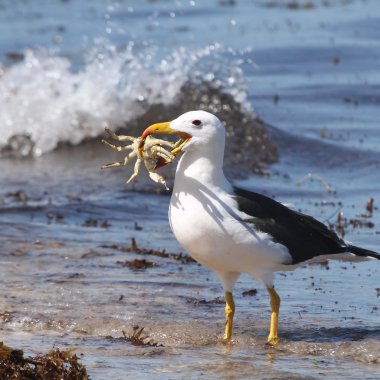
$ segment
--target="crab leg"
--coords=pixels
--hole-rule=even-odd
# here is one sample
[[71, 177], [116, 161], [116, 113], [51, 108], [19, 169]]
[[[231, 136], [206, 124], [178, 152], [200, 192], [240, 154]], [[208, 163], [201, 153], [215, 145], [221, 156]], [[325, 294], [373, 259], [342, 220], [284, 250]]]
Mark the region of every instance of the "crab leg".
[[123, 142], [125, 141], [129, 141], [133, 142], [137, 139], [131, 136], [122, 135], [118, 135], [114, 132], [109, 129], [110, 128], [105, 128], [106, 133], [112, 138], [115, 140]]
[[106, 140], [101, 140], [105, 145], [118, 152], [131, 151], [124, 159], [124, 161], [110, 163], [102, 166], [102, 169], [114, 167], [119, 167], [128, 165], [132, 160], [136, 159], [134, 166], [134, 172], [128, 180], [127, 183], [131, 182], [138, 176], [142, 161], [149, 173], [150, 178], [154, 181], [165, 185], [166, 186], [164, 177], [156, 172], [157, 168], [163, 167], [174, 160], [187, 140], [183, 138], [176, 142], [158, 139], [149, 135], [145, 138], [139, 137], [136, 138], [131, 136], [119, 135], [107, 128], [105, 130], [109, 137], [114, 140], [120, 142], [130, 142], [130, 145], [117, 145]]
[[122, 162], [117, 162], [106, 164], [104, 164], [101, 168], [101, 169], [105, 169], [113, 167], [119, 167], [124, 165], [124, 161], [120, 161]]
[[136, 161], [134, 168], [134, 172], [131, 177], [127, 180], [127, 184], [128, 184], [136, 178], [139, 173], [140, 168], [142, 160], [138, 158]]
[[155, 146], [166, 146], [172, 148], [174, 148], [176, 144], [169, 141], [159, 139], [151, 138], [148, 142], [147, 138], [144, 143], [144, 150], [147, 150]]
[[129, 150], [134, 150], [134, 147], [132, 145], [126, 146], [118, 146], [114, 144], [112, 144], [106, 140], [102, 140], [102, 144], [103, 143], [113, 149], [120, 152], [122, 151]]
[[181, 138], [178, 140], [174, 143], [173, 142], [172, 148], [174, 149], [181, 145], [185, 140], [186, 142], [186, 139], [182, 138]]
[[162, 158], [168, 162], [172, 162], [175, 158], [175, 157], [171, 155], [172, 157], [169, 156], [162, 152], [158, 151], [159, 152], [155, 152], [156, 156], [160, 157]]
[[153, 146], [151, 149], [152, 152], [156, 155], [163, 158], [167, 158], [171, 160], [171, 161], [175, 159], [175, 156], [170, 152], [166, 150], [160, 146]]
[[131, 152], [128, 156], [126, 156], [124, 160], [119, 162], [111, 163], [104, 165], [101, 168], [103, 169], [113, 167], [117, 167], [124, 166], [128, 165], [128, 164], [136, 155], [136, 153], [135, 152]]
[[175, 148], [171, 150], [171, 152], [174, 156], [178, 154], [182, 149], [185, 144], [187, 143], [187, 139], [181, 139], [175, 144]]

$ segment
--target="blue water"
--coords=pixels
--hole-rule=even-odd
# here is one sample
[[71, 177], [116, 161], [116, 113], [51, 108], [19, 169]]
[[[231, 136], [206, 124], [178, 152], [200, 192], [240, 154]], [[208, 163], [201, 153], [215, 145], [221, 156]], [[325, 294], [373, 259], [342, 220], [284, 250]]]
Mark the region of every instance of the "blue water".
[[[178, 254], [181, 250], [172, 235], [166, 218], [169, 196], [153, 194], [162, 188], [142, 177], [136, 187], [125, 187], [126, 171], [99, 172], [99, 166], [118, 157], [98, 144], [104, 127], [129, 129], [130, 122], [142, 116], [152, 123], [160, 120], [156, 105], [170, 113], [184, 92], [188, 83], [234, 97], [226, 106], [242, 108], [227, 120], [239, 131], [243, 118], [258, 116], [265, 122], [272, 141], [278, 146], [278, 159], [274, 165], [264, 165], [263, 175], [250, 175], [242, 180], [236, 171], [231, 171], [234, 182], [267, 194], [333, 225], [340, 211], [344, 218], [373, 223], [373, 227], [345, 226], [346, 240], [378, 251], [380, 246], [380, 128], [380, 72], [380, 3], [376, 0], [298, 2], [299, 10], [285, 1], [41, 1], [15, 0], [0, 3], [0, 153], [0, 273], [0, 310], [10, 312], [10, 319], [0, 317], [0, 332], [5, 343], [35, 353], [57, 346], [78, 348], [93, 379], [160, 378], [305, 378], [380, 378], [379, 299], [377, 293], [380, 266], [375, 262], [349, 264], [334, 262], [327, 267], [312, 266], [277, 275], [276, 284], [282, 300], [280, 333], [283, 341], [277, 350], [264, 348], [269, 320], [269, 305], [266, 293], [246, 275], [239, 281], [235, 294], [237, 309], [234, 346], [228, 348], [221, 344], [225, 305], [212, 301], [224, 294], [218, 280], [210, 271], [195, 264], [184, 264], [177, 260], [124, 252], [133, 236], [140, 246]], [[137, 347], [105, 338], [110, 335], [118, 338], [123, 330], [130, 331], [135, 324], [144, 325], [148, 335], [165, 347]], [[119, 263], [142, 257], [158, 266], [138, 271], [124, 267]], [[363, 216], [368, 198], [374, 197], [375, 210], [370, 217]], [[242, 292], [257, 287], [257, 297], [244, 297]]]

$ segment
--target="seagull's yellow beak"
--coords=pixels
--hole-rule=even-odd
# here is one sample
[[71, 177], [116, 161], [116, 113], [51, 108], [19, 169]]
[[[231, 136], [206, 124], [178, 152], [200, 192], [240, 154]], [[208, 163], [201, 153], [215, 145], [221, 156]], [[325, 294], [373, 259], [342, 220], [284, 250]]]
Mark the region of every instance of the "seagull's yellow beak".
[[[179, 154], [185, 145], [191, 138], [192, 136], [187, 133], [183, 132], [170, 128], [171, 122], [164, 122], [162, 123], [157, 123], [150, 126], [144, 131], [141, 137], [141, 141], [139, 147], [140, 154], [142, 154], [143, 145], [145, 140], [147, 136], [154, 134], [178, 134], [181, 138], [176, 144], [175, 148], [170, 151], [175, 156]], [[167, 165], [162, 162], [157, 164], [156, 168], [161, 167]]]
[[157, 123], [150, 126], [144, 131], [141, 137], [143, 142], [148, 135], [157, 134], [173, 134], [178, 132], [170, 128], [170, 123], [172, 122], [165, 122], [161, 123]]

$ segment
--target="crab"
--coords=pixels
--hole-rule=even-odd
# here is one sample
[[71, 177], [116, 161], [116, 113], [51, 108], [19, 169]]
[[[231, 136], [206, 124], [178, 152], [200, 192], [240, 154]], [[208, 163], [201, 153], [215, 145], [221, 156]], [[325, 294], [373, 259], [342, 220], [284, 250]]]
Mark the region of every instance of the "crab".
[[[175, 158], [179, 151], [177, 148], [184, 142], [181, 139], [174, 143], [169, 141], [155, 138], [152, 136], [147, 136], [146, 138], [129, 136], [123, 135], [119, 135], [107, 128], [105, 128], [106, 133], [114, 140], [120, 142], [131, 142], [131, 144], [123, 146], [113, 144], [106, 140], [102, 140], [103, 143], [113, 149], [119, 152], [130, 150], [131, 152], [125, 157], [123, 161], [106, 164], [102, 166], [102, 169], [125, 166], [132, 162], [135, 158], [134, 172], [127, 181], [128, 184], [132, 182], [138, 175], [143, 161], [151, 179], [157, 183], [163, 184], [168, 191], [164, 177], [157, 173], [156, 169], [164, 166], [172, 162]], [[164, 146], [170, 148], [170, 151], [165, 149]]]

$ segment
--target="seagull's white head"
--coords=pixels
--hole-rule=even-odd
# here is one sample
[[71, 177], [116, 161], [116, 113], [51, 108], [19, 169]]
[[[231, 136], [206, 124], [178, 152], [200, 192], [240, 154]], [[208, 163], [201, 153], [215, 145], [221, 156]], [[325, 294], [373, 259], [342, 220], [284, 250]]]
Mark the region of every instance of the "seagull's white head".
[[170, 129], [179, 133], [185, 133], [191, 137], [183, 149], [187, 151], [209, 146], [214, 141], [225, 137], [225, 128], [219, 119], [214, 115], [205, 111], [190, 111], [180, 116], [170, 123]]
[[[220, 150], [224, 148], [225, 130], [224, 126], [216, 116], [206, 111], [199, 110], [197, 111], [190, 111], [182, 115], [170, 122], [158, 123], [152, 125], [145, 130], [142, 135], [142, 142], [148, 135], [157, 134], [176, 134], [181, 137], [181, 141], [177, 148], [174, 150], [174, 154], [178, 154], [182, 151], [202, 150], [209, 149], [216, 143]], [[164, 163], [159, 163], [157, 167], [164, 166]]]

